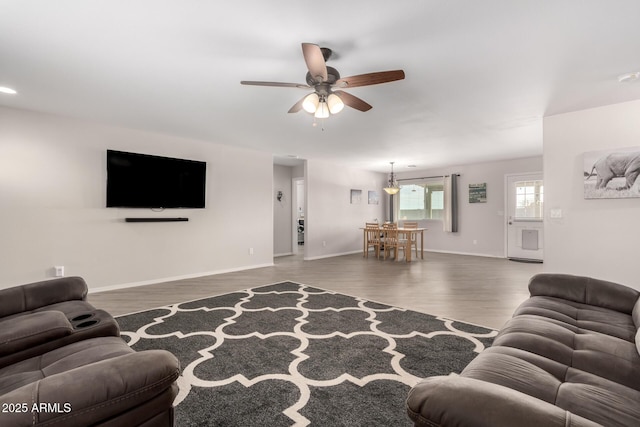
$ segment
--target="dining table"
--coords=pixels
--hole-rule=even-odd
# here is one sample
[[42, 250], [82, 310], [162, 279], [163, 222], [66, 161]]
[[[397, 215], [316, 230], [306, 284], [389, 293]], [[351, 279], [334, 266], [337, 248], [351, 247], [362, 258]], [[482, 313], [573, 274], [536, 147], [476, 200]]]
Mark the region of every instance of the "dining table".
[[[420, 258], [424, 260], [424, 232], [428, 228], [410, 228], [398, 227], [393, 230], [397, 230], [399, 234], [403, 235], [409, 242], [415, 237], [419, 236], [420, 246]], [[368, 250], [367, 245], [367, 232], [373, 229], [372, 228], [362, 227], [359, 229], [363, 230], [363, 256], [365, 256], [365, 252]], [[405, 250], [405, 256], [407, 262], [411, 262], [412, 256], [412, 252], [409, 244], [409, 251]], [[374, 230], [379, 231], [384, 238], [384, 233], [389, 230], [381, 226], [376, 229], [374, 227]]]

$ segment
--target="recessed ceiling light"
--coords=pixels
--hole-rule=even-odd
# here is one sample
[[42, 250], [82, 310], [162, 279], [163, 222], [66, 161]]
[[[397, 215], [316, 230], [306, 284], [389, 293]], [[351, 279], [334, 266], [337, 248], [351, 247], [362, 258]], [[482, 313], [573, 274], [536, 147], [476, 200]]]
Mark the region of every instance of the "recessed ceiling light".
[[0, 86], [0, 91], [1, 93], [10, 94], [17, 94], [17, 91], [8, 87], [4, 87]]
[[632, 72], [634, 73], [630, 73], [622, 75], [618, 77], [618, 81], [621, 83], [625, 82], [630, 82], [637, 81], [640, 77], [640, 72]]

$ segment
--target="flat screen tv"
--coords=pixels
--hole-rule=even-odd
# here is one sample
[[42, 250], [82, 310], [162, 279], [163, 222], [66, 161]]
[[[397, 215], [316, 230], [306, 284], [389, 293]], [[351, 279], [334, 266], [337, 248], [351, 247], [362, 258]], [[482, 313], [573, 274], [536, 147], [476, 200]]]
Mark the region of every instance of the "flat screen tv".
[[107, 207], [135, 208], [205, 208], [206, 172], [206, 162], [181, 159], [134, 153], [111, 150], [107, 150], [107, 188], [106, 203]]

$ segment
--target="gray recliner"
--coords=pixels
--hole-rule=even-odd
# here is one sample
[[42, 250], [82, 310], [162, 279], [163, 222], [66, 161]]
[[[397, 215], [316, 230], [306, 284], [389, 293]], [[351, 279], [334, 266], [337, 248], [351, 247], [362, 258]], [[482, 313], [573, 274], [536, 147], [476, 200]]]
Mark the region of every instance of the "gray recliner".
[[88, 289], [84, 280], [79, 277], [65, 277], [28, 284], [0, 290], [0, 368], [27, 358], [39, 355], [67, 344], [94, 337], [109, 336], [119, 336], [119, 328], [117, 322], [107, 313], [96, 308], [86, 301]]
[[180, 373], [178, 360], [169, 352], [162, 350], [134, 351], [120, 338], [118, 325], [108, 313], [96, 309], [86, 301], [87, 287], [82, 278], [63, 278], [0, 290], [0, 408], [0, 426], [30, 426], [34, 425], [69, 426], [172, 426], [174, 421], [173, 401], [178, 391], [176, 381]]

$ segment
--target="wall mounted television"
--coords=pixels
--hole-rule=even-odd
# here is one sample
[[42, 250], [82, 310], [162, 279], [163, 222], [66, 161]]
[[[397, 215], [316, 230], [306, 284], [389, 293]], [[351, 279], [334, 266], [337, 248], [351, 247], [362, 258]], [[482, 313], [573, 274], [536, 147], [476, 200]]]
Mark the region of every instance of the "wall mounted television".
[[106, 207], [135, 208], [205, 208], [206, 179], [206, 162], [110, 150], [107, 150], [107, 180]]

